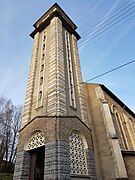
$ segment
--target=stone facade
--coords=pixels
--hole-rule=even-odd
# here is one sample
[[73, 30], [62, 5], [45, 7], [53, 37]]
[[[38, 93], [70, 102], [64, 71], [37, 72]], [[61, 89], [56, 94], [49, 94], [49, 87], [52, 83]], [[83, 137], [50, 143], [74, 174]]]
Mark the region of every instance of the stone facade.
[[134, 180], [135, 176], [135, 151], [122, 151], [123, 156], [125, 164], [125, 168], [126, 167], [129, 180]]
[[[46, 117], [41, 117], [43, 116], [33, 119], [27, 126], [21, 130], [20, 135], [18, 148], [17, 159], [14, 177], [14, 180], [19, 179], [23, 179], [28, 180], [29, 168], [30, 162], [30, 158], [29, 160], [30, 155], [28, 149], [28, 141], [30, 138], [33, 132], [41, 131], [44, 136], [45, 142], [45, 157], [44, 174], [44, 178], [49, 180], [50, 179], [72, 179], [70, 173], [69, 168], [69, 137], [71, 133], [71, 132], [76, 131], [80, 134], [83, 134], [86, 140], [85, 144], [87, 144], [86, 148], [86, 152], [87, 162], [88, 173], [84, 178], [90, 178], [96, 179], [95, 168], [94, 158], [94, 154], [91, 136], [91, 131], [79, 118], [75, 117], [50, 117], [52, 118]], [[78, 175], [74, 175], [73, 178], [80, 178], [80, 176]], [[75, 125], [78, 124], [77, 126]], [[24, 170], [27, 169], [26, 171]]]
[[[41, 180], [45, 179], [49, 180], [84, 179], [96, 179], [96, 175], [94, 159], [94, 154], [92, 141], [91, 130], [89, 125], [86, 106], [83, 86], [82, 85], [82, 78], [78, 52], [77, 41], [80, 37], [78, 33], [75, 30], [77, 27], [58, 5], [56, 4], [51, 8], [34, 24], [35, 30], [30, 34], [34, 39], [31, 64], [25, 101], [22, 122], [22, 126], [20, 131], [19, 142], [17, 152], [17, 158], [15, 167], [14, 180], [35, 180], [37, 177]], [[70, 154], [72, 147], [69, 140], [73, 133], [77, 133], [78, 141], [74, 137], [74, 141], [79, 142], [77, 145], [78, 151], [74, 151], [74, 157]], [[78, 160], [74, 158], [79, 157], [79, 152], [82, 153], [78, 148], [82, 148], [83, 152], [83, 161]], [[71, 163], [76, 170], [77, 171], [71, 171]], [[37, 161], [44, 158], [44, 164]], [[83, 169], [83, 163], [85, 161], [85, 173]]]
[[26, 95], [25, 99], [24, 108], [22, 120], [22, 127], [23, 127], [28, 123], [31, 118], [31, 111], [33, 99], [34, 84], [35, 82], [35, 76], [37, 64], [37, 57], [39, 45], [39, 34], [38, 32], [35, 36], [34, 41], [32, 53], [31, 63], [29, 75], [27, 87]]
[[[135, 150], [134, 146], [135, 144], [134, 140], [135, 134], [134, 128], [135, 116], [133, 112], [121, 101], [110, 91], [103, 85], [97, 84], [84, 84], [85, 91], [86, 103], [88, 108], [88, 116], [90, 121], [90, 125], [92, 129], [93, 140], [95, 157], [96, 168], [97, 174], [97, 178], [102, 180], [115, 179], [130, 179], [134, 176], [134, 172], [132, 171], [133, 167], [134, 155]], [[131, 150], [133, 152], [130, 154]]]
[[13, 180], [70, 180], [117, 180], [134, 179], [135, 175], [134, 171], [135, 143], [135, 116], [133, 112], [110, 91], [104, 85], [94, 84], [83, 84], [78, 50], [77, 41], [80, 37], [76, 30], [76, 26], [72, 21], [58, 5], [54, 4], [34, 25], [34, 31], [30, 34], [34, 41], [30, 70], [23, 112], [22, 125], [20, 132], [14, 176]]
[[55, 17], [51, 20], [50, 27], [50, 47], [49, 64], [48, 75], [48, 96], [47, 111], [47, 115], [58, 115], [56, 116], [63, 115], [67, 115], [66, 102], [66, 96], [65, 87], [66, 89], [65, 82], [64, 61], [63, 51], [63, 47], [62, 28], [62, 24], [61, 20], [57, 17]]
[[84, 122], [85, 123], [89, 126], [88, 118], [87, 113], [86, 105], [85, 101], [84, 92], [82, 81], [82, 77], [80, 63], [78, 50], [77, 41], [76, 37], [73, 35], [72, 34], [73, 50], [73, 54], [75, 63], [74, 65], [74, 69], [76, 74], [77, 84], [75, 85], [78, 90], [79, 104], [80, 102], [81, 116], [83, 117], [81, 117]]
[[60, 141], [52, 141], [54, 142], [47, 143], [45, 146], [45, 162], [44, 179], [62, 179], [69, 180], [70, 178], [69, 166], [68, 161], [69, 156], [68, 151], [68, 143]]
[[23, 180], [29, 179], [29, 175], [30, 161], [30, 154], [28, 152], [24, 151], [21, 151], [17, 153], [16, 165], [15, 166], [14, 175], [13, 179], [18, 180], [22, 179]]

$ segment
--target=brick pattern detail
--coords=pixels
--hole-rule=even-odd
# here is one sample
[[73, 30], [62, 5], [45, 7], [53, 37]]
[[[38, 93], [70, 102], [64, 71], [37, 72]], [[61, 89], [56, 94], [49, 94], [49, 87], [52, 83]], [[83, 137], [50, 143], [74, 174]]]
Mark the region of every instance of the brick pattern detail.
[[27, 180], [29, 179], [29, 175], [30, 161], [30, 154], [28, 152], [22, 151], [24, 152], [18, 152], [17, 155], [15, 169], [14, 173], [13, 180]]
[[56, 17], [51, 20], [50, 29], [50, 47], [49, 66], [49, 72], [48, 82], [49, 80], [48, 87], [48, 96], [47, 111], [47, 115], [58, 115], [56, 116], [63, 115], [67, 115], [66, 105], [66, 101], [65, 82], [64, 61], [63, 50], [63, 43], [62, 28], [62, 24], [61, 20], [57, 17]]
[[73, 54], [75, 66], [75, 71], [77, 82], [77, 87], [79, 98], [80, 107], [81, 111], [81, 117], [83, 122], [87, 125], [89, 125], [88, 122], [88, 118], [85, 99], [83, 85], [82, 83], [81, 85], [82, 81], [82, 77], [80, 63], [78, 50], [77, 41], [76, 37], [73, 34], [72, 36], [72, 43], [73, 47], [72, 51], [73, 49]]
[[38, 49], [39, 45], [39, 33], [37, 33], [34, 38], [34, 41], [32, 53], [32, 57], [31, 61], [30, 70], [29, 74], [27, 87], [25, 99], [24, 108], [22, 119], [22, 127], [24, 127], [29, 121], [31, 117], [32, 99], [33, 100], [34, 85], [35, 79], [36, 70], [37, 62]]
[[69, 160], [68, 147], [68, 143], [60, 141], [52, 141], [54, 142], [47, 143], [45, 146], [45, 161], [44, 178], [46, 180], [56, 180], [61, 179], [66, 180], [70, 180], [70, 176], [69, 165]]

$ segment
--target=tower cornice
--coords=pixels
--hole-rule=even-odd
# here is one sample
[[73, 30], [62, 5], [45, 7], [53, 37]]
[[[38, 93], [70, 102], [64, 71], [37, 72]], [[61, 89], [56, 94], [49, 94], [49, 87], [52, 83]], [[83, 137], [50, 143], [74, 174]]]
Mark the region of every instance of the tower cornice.
[[35, 22], [33, 26], [34, 26], [35, 29], [34, 30], [30, 35], [33, 39], [34, 37], [34, 35], [38, 32], [40, 32], [46, 27], [50, 24], [51, 19], [53, 19], [55, 17], [59, 17], [59, 18], [62, 22], [63, 25], [70, 33], [75, 35], [78, 41], [80, 39], [80, 35], [75, 31], [77, 28], [77, 27], [73, 22], [61, 8], [56, 2], [48, 11]]

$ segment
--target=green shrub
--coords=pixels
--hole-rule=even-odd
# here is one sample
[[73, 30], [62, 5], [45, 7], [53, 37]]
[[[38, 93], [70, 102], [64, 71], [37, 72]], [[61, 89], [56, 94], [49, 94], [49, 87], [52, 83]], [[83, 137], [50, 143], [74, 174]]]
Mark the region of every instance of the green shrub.
[[5, 173], [0, 173], [0, 180], [12, 180], [13, 178], [13, 174]]

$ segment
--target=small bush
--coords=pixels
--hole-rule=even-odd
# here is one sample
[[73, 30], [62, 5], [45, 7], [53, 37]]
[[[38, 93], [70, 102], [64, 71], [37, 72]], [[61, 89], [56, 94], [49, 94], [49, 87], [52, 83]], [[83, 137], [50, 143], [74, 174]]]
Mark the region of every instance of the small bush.
[[5, 173], [0, 173], [0, 180], [13, 180], [13, 174]]

